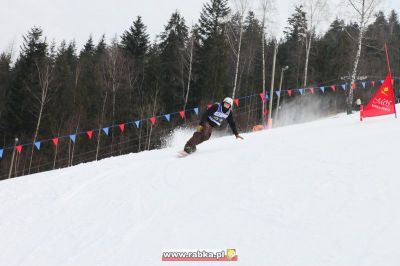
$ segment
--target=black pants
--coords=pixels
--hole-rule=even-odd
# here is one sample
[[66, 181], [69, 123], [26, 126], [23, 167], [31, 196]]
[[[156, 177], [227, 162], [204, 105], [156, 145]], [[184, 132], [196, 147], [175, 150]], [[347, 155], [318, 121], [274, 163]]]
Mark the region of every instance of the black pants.
[[202, 124], [202, 128], [200, 131], [196, 131], [193, 135], [188, 141], [185, 146], [186, 147], [188, 146], [194, 149], [195, 150], [197, 145], [205, 141], [206, 141], [210, 138], [212, 131], [212, 127], [208, 122], [204, 122], [206, 123]]

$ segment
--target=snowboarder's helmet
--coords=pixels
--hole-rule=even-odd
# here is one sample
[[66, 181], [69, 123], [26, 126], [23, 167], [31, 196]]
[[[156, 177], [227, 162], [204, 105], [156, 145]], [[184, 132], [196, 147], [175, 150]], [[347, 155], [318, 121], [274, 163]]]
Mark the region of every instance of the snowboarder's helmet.
[[233, 99], [229, 97], [226, 97], [223, 101], [223, 103], [227, 103], [230, 104], [231, 108], [233, 104]]

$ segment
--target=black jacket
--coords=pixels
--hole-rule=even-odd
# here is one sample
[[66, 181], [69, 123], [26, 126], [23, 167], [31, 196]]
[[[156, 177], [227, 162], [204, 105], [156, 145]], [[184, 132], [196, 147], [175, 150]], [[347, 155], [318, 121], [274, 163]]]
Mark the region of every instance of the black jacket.
[[[216, 124], [208, 118], [208, 117], [213, 115], [218, 109], [218, 104], [214, 104], [203, 113], [200, 121], [200, 125], [201, 125], [205, 122], [208, 122], [212, 127], [219, 126]], [[232, 131], [235, 135], [238, 135], [238, 131], [234, 120], [233, 118], [232, 109], [231, 111], [226, 119]], [[223, 103], [219, 103], [222, 105], [223, 106]], [[222, 107], [223, 108], [224, 110], [224, 107]]]

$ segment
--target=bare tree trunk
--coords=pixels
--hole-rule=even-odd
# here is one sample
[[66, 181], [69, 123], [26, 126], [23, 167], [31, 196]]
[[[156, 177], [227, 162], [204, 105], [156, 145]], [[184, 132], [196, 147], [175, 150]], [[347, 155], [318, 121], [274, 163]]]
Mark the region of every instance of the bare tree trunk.
[[306, 37], [306, 54], [305, 65], [304, 74], [303, 87], [305, 88], [307, 85], [308, 72], [309, 58], [310, 51], [312, 40], [312, 35], [308, 35], [310, 36]]
[[358, 18], [358, 22], [359, 32], [357, 44], [357, 50], [354, 61], [351, 76], [351, 81], [347, 99], [347, 114], [351, 114], [353, 106], [353, 89], [351, 85], [356, 81], [357, 75], [357, 70], [359, 62], [361, 56], [362, 42], [364, 37], [364, 33], [367, 27], [367, 25], [373, 16], [373, 15], [378, 4], [378, 0], [347, 0], [350, 6], [354, 9], [356, 14]]
[[100, 120], [98, 136], [96, 152], [96, 155], [95, 159], [97, 162], [98, 158], [100, 144], [101, 134], [101, 130], [104, 120], [104, 116], [106, 101], [108, 94], [107, 90], [104, 99], [102, 108], [102, 112]]
[[[42, 70], [39, 66], [38, 62], [35, 62], [36, 68], [38, 72], [38, 76], [40, 88], [41, 89], [40, 94], [39, 96], [38, 96], [28, 89], [32, 94], [33, 97], [38, 101], [40, 106], [39, 109], [39, 113], [33, 140], [33, 143], [35, 143], [37, 139], [38, 133], [40, 126], [43, 113], [44, 107], [47, 103], [49, 101], [49, 97], [48, 92], [49, 94], [50, 85], [52, 81], [52, 75], [53, 67], [49, 61], [47, 61], [45, 66], [44, 68], [44, 72], [42, 72]], [[28, 171], [28, 175], [29, 174], [31, 169], [35, 145], [32, 145], [32, 149], [30, 159]]]
[[[158, 90], [159, 92], [158, 85], [157, 83], [157, 88], [155, 94], [155, 99], [154, 99], [152, 115], [153, 116], [155, 115], [157, 100]], [[150, 129], [148, 140], [147, 150], [150, 150], [151, 138], [152, 134], [153, 124], [151, 124]]]
[[[193, 48], [194, 42], [193, 44], [194, 35], [193, 37], [192, 35], [191, 40], [190, 56], [189, 61], [189, 70], [188, 77], [187, 88], [186, 93], [185, 100], [183, 108], [183, 110], [186, 110], [190, 88], [191, 77], [192, 69], [193, 50]], [[186, 116], [185, 117], [186, 119]]]

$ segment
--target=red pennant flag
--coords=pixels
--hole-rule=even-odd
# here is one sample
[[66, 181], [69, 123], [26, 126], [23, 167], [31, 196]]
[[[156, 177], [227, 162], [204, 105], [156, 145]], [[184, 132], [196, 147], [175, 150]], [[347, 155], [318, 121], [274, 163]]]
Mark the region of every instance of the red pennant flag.
[[310, 88], [311, 93], [314, 94], [314, 88], [312, 88], [314, 87]]
[[92, 137], [93, 131], [91, 130], [86, 132], [90, 140]]
[[17, 147], [16, 145], [16, 149], [20, 155], [22, 151], [22, 145], [18, 145]]
[[214, 104], [208, 104], [207, 106], [207, 110], [208, 109]]
[[332, 85], [331, 88], [334, 93], [336, 89], [335, 85]]
[[354, 83], [351, 83], [351, 85], [352, 89], [356, 89], [356, 83], [352, 82]]
[[265, 101], [265, 95], [263, 93], [259, 93], [259, 95], [263, 102]]
[[290, 89], [287, 90], [288, 96], [291, 96], [292, 94], [292, 90]]
[[383, 83], [380, 87], [376, 92], [368, 104], [363, 109], [360, 113], [361, 119], [364, 117], [369, 117], [385, 115], [390, 114], [396, 114], [395, 103], [395, 99], [393, 87], [391, 81], [391, 74], [389, 73]]
[[180, 111], [179, 113], [182, 119], [185, 117], [185, 111], [183, 110], [184, 111]]
[[150, 118], [151, 123], [154, 125], [156, 120], [156, 118], [154, 116]]
[[238, 108], [239, 104], [239, 99], [234, 99], [234, 103]]
[[123, 123], [121, 124], [119, 124], [119, 129], [120, 127], [121, 132], [124, 132], [125, 126], [125, 124]]
[[373, 79], [371, 82], [374, 87], [375, 85], [375, 81]]
[[57, 138], [53, 138], [52, 141], [56, 147], [58, 145], [59, 139]]

